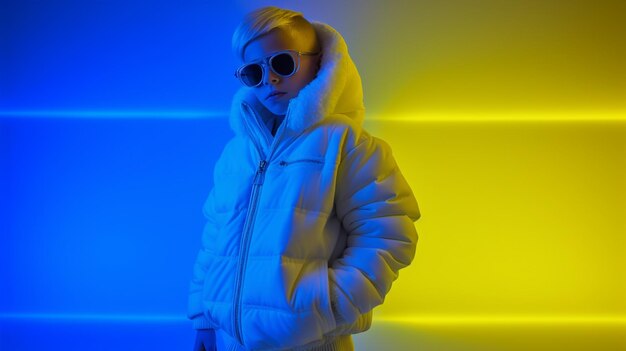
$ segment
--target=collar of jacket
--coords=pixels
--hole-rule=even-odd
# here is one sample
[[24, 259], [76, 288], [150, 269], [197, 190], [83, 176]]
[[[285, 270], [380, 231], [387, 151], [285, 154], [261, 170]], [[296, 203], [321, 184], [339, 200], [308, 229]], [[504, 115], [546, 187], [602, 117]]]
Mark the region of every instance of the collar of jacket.
[[[354, 120], [358, 125], [362, 126], [365, 110], [363, 102], [363, 96], [361, 78], [352, 60], [349, 55], [347, 45], [341, 34], [329, 25], [318, 21], [311, 21], [321, 43], [323, 56], [320, 68], [316, 77], [300, 91], [297, 97], [292, 99], [289, 104], [289, 116], [284, 121], [285, 127], [294, 133], [299, 134], [309, 127], [319, 122], [329, 115], [338, 114], [343, 114]], [[244, 118], [254, 118], [247, 107], [254, 109], [258, 116], [266, 116], [270, 113], [255, 96], [251, 88], [241, 87], [236, 93], [232, 102], [229, 120], [230, 128], [238, 135], [248, 135]], [[258, 124], [250, 123], [251, 126], [263, 125], [263, 120]]]

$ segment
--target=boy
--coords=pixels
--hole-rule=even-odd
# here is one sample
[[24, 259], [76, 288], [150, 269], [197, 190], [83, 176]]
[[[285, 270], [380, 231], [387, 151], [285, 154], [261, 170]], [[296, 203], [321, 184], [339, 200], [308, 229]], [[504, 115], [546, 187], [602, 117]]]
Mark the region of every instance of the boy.
[[361, 81], [342, 36], [326, 23], [306, 21], [301, 13], [274, 7], [265, 7], [248, 14], [233, 35], [233, 51], [243, 63], [234, 74], [244, 86], [234, 95], [229, 122], [236, 135], [226, 145], [215, 166], [214, 184], [202, 209], [207, 220], [202, 237], [202, 248], [197, 257], [190, 289], [188, 315], [198, 332], [194, 350], [354, 350], [352, 335], [370, 329], [373, 307], [382, 303], [400, 269], [412, 263], [418, 238], [414, 225], [420, 214], [416, 200], [395, 162], [388, 144], [366, 132], [362, 126], [364, 111]]

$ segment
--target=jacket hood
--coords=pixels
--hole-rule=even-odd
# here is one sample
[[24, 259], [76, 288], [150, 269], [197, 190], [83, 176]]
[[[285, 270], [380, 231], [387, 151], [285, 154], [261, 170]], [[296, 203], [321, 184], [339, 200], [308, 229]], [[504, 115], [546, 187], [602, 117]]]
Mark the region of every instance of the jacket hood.
[[[335, 114], [343, 114], [354, 120], [357, 124], [362, 126], [365, 110], [363, 102], [363, 95], [361, 78], [348, 52], [347, 44], [341, 34], [328, 24], [316, 21], [311, 21], [317, 33], [322, 49], [321, 65], [316, 77], [307, 85], [301, 89], [298, 95], [289, 102], [290, 117], [285, 120], [285, 127], [295, 132], [299, 132], [321, 121], [327, 116]], [[265, 116], [270, 113], [255, 96], [252, 88], [243, 86], [234, 95], [231, 107], [229, 122], [231, 129], [237, 134], [247, 134], [244, 124], [244, 118], [251, 118], [246, 108], [253, 108], [260, 116]]]

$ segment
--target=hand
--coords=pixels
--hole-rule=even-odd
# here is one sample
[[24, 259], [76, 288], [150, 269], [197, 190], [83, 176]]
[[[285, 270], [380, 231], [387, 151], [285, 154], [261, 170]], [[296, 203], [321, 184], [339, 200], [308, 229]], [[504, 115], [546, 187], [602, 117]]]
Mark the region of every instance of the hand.
[[193, 351], [216, 351], [215, 334], [215, 329], [198, 329], [196, 335]]

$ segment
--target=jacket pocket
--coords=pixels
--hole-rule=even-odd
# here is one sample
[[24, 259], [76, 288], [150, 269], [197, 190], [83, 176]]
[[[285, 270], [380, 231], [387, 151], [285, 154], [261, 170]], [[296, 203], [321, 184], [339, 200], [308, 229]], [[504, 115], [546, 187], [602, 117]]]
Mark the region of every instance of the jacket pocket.
[[249, 288], [243, 292], [242, 305], [242, 318], [243, 342], [247, 349], [262, 350], [276, 350], [291, 349], [324, 339], [324, 335], [335, 329], [335, 320], [330, 306], [327, 262], [322, 259], [300, 259], [282, 257], [278, 268], [267, 259], [257, 259], [265, 262], [265, 268], [258, 265], [251, 265], [244, 285]]
[[281, 168], [293, 166], [312, 165], [323, 165], [324, 163], [324, 158], [316, 157], [310, 157], [306, 158], [300, 158], [284, 160], [280, 160], [278, 164]]

